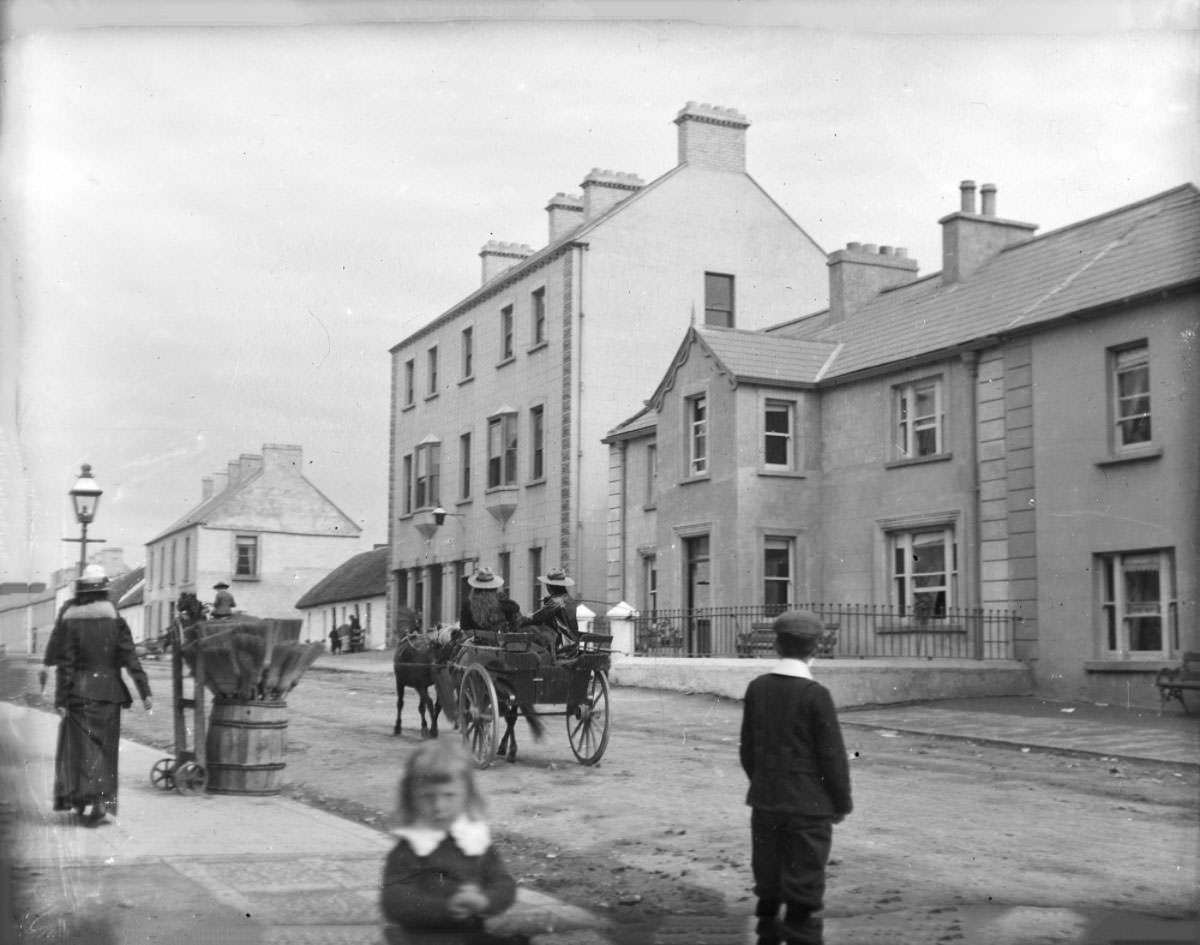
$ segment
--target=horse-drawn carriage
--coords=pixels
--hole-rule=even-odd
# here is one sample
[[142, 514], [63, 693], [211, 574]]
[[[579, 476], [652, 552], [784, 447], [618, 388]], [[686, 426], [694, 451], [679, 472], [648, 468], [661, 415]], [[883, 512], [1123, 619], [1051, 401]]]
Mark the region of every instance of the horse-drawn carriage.
[[[549, 655], [534, 632], [464, 633], [455, 626], [423, 633], [413, 628], [396, 647], [397, 716], [393, 734], [400, 734], [404, 686], [414, 688], [419, 695], [422, 736], [437, 737], [437, 715], [440, 709], [460, 729], [465, 746], [481, 769], [489, 766], [499, 754], [514, 762], [517, 750], [515, 724], [523, 714], [537, 738], [544, 730], [543, 717], [564, 716], [570, 746], [580, 764], [593, 765], [600, 761], [608, 745], [610, 720], [608, 677], [611, 634], [581, 633], [576, 647]], [[436, 704], [428, 698], [427, 687], [432, 684], [438, 695]], [[432, 713], [431, 725], [426, 723], [427, 709]]]
[[[542, 717], [564, 716], [570, 746], [579, 764], [593, 765], [600, 761], [608, 745], [610, 720], [608, 671], [610, 664], [611, 634], [581, 633], [577, 649], [570, 655], [549, 657], [536, 646], [533, 633], [512, 632], [497, 634], [494, 643], [475, 636], [462, 643], [452, 658], [435, 668], [434, 676], [442, 706], [461, 731], [464, 743], [480, 768], [489, 766], [499, 753], [511, 761], [516, 757], [515, 721], [523, 714], [536, 734], [540, 734]], [[499, 736], [499, 720], [506, 722], [504, 736]], [[559, 710], [547, 711], [546, 706], [561, 706]]]

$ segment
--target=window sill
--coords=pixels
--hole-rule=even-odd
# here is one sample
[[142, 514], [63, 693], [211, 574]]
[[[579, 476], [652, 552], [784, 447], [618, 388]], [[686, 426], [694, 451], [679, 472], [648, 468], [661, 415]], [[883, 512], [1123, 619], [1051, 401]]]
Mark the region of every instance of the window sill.
[[1084, 662], [1084, 670], [1088, 673], [1114, 673], [1118, 672], [1133, 673], [1156, 673], [1163, 669], [1174, 668], [1178, 664], [1156, 655], [1143, 659], [1125, 659], [1115, 658], [1108, 660], [1092, 660]]
[[410, 401], [402, 406], [402, 412], [406, 412], [414, 409], [416, 405], [415, 401]]
[[238, 576], [236, 575], [231, 578], [232, 583], [254, 583], [259, 582], [262, 580], [260, 576]]
[[460, 387], [466, 384], [473, 382], [475, 379], [475, 375], [470, 375], [459, 379], [458, 384]]
[[457, 509], [458, 508], [471, 505], [473, 502], [473, 497], [469, 497], [456, 500], [455, 504]]
[[889, 469], [906, 467], [953, 460], [953, 452], [945, 452], [921, 457], [892, 460], [885, 463], [885, 468]]
[[528, 349], [526, 354], [531, 354], [548, 348], [548, 341], [541, 341]]
[[680, 479], [678, 485], [684, 486], [701, 482], [706, 482], [710, 480], [710, 475], [706, 472], [705, 474], [687, 477]]
[[1095, 465], [1102, 467], [1140, 461], [1159, 459], [1163, 456], [1164, 451], [1162, 447], [1150, 447], [1106, 456], [1096, 460]]
[[806, 478], [806, 473], [792, 469], [776, 469], [761, 467], [756, 472], [761, 477], [774, 477], [794, 479], [802, 479]]
[[413, 517], [414, 513], [413, 511], [408, 511], [402, 513], [398, 515], [398, 520], [402, 520], [401, 521], [409, 519]]
[[654, 511], [658, 508], [656, 503], [647, 503], [642, 506], [642, 510], [646, 512]]
[[439, 396], [439, 392], [434, 392], [426, 395], [424, 399], [425, 403], [435, 399]]
[[528, 489], [533, 487], [544, 486], [547, 481], [545, 477], [541, 477], [539, 478], [530, 480], [524, 484], [524, 487]]
[[496, 364], [497, 370], [501, 369], [516, 362], [515, 356], [511, 355], [503, 359]]
[[515, 492], [519, 487], [516, 483], [488, 486], [485, 491], [485, 496], [496, 494], [500, 494], [508, 492]]

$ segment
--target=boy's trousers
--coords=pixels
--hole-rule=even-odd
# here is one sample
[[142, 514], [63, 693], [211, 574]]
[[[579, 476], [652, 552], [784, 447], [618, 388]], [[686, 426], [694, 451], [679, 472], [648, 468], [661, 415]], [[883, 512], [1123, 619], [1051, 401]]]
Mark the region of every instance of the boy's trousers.
[[826, 878], [826, 866], [830, 855], [832, 836], [832, 819], [825, 817], [811, 817], [753, 809], [751, 822], [752, 834], [752, 868], [755, 881], [755, 893], [758, 899], [785, 905], [793, 912], [816, 913], [822, 909]]

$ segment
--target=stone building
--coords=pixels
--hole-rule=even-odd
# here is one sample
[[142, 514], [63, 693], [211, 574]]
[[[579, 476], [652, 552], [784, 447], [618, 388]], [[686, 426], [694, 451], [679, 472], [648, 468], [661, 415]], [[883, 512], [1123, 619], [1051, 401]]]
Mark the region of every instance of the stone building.
[[615, 564], [607, 594], [643, 609], [819, 601], [888, 606], [897, 614], [938, 614], [955, 607], [1013, 608], [1018, 618], [1011, 653], [1033, 666], [1040, 693], [1154, 705], [1153, 674], [1200, 644], [1196, 597], [1200, 411], [1196, 362], [1200, 312], [1200, 195], [1191, 184], [1039, 236], [1035, 225], [997, 217], [995, 187], [984, 184], [980, 209], [970, 181], [961, 186], [961, 210], [944, 218], [942, 271], [919, 277], [916, 263], [888, 247], [853, 244], [829, 256], [829, 309], [758, 332], [699, 326], [689, 329], [647, 407], [610, 432], [610, 558]]
[[261, 454], [243, 454], [223, 471], [201, 479], [201, 503], [146, 544], [146, 576], [143, 594], [147, 635], [161, 632], [172, 620], [172, 608], [182, 592], [193, 592], [203, 601], [212, 602], [216, 582], [229, 582], [239, 610], [261, 617], [295, 618], [295, 602], [357, 547], [361, 528], [304, 476], [301, 446], [264, 443]]
[[607, 465], [603, 436], [628, 413], [629, 396], [651, 387], [684, 328], [693, 323], [758, 329], [824, 304], [824, 252], [746, 171], [747, 118], [733, 109], [690, 103], [677, 114], [677, 164], [649, 184], [631, 173], [594, 169], [583, 178], [580, 194], [558, 193], [547, 202], [547, 244], [536, 250], [525, 244], [491, 241], [482, 248], [482, 286], [393, 347], [390, 487], [391, 603], [414, 607], [427, 625], [455, 618], [464, 577], [477, 562], [494, 568], [505, 578], [515, 600], [527, 610], [540, 596], [536, 575], [561, 565], [574, 576], [579, 598], [603, 605], [606, 591]]

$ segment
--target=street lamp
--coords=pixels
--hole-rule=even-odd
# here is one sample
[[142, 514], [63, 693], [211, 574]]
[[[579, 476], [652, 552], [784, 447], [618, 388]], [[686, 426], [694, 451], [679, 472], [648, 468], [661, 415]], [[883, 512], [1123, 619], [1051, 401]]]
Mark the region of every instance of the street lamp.
[[81, 527], [81, 538], [65, 538], [64, 541], [78, 541], [80, 545], [79, 575], [82, 576], [86, 563], [88, 543], [102, 543], [105, 539], [87, 539], [87, 527], [94, 520], [100, 498], [103, 493], [93, 477], [90, 464], [82, 464], [79, 479], [69, 492], [73, 504], [75, 516]]

